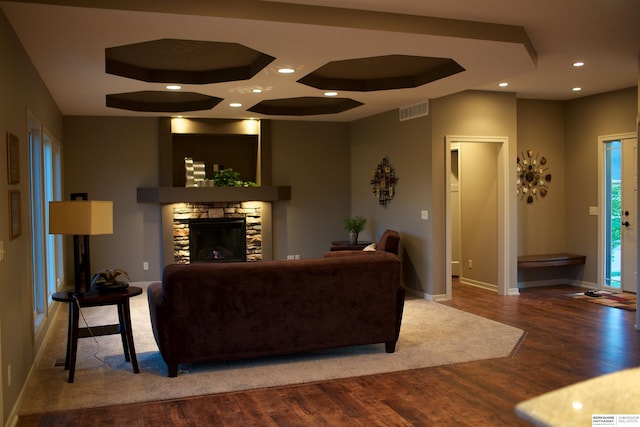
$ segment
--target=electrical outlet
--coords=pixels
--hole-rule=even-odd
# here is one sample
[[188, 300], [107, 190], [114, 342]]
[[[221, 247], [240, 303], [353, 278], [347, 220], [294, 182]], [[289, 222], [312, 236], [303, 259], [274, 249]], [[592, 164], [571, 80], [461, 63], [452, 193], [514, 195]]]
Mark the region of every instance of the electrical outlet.
[[294, 259], [296, 260], [300, 260], [300, 256], [301, 255], [297, 254], [295, 256], [294, 254]]
[[293, 260], [295, 259], [295, 255], [287, 255], [287, 260]]
[[471, 269], [473, 268], [473, 264], [471, 259], [469, 259], [468, 262], [468, 268]]
[[149, 263], [145, 261], [144, 263], [143, 261], [143, 270], [148, 271], [149, 269]]

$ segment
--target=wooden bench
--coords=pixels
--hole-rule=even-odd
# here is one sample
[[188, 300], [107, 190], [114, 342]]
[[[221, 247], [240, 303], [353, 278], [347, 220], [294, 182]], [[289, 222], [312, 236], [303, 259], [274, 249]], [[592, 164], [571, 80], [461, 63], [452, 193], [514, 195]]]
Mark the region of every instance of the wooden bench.
[[558, 253], [556, 254], [530, 255], [522, 256], [518, 256], [518, 268], [538, 268], [547, 267], [566, 266], [584, 264], [587, 256], [567, 253]]

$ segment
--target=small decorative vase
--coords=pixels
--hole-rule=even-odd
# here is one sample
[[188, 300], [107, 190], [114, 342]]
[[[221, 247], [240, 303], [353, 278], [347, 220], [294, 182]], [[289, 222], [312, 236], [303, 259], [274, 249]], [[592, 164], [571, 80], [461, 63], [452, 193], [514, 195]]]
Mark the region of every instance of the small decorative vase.
[[358, 237], [358, 233], [356, 231], [352, 230], [349, 233], [349, 243], [350, 245], [354, 245], [357, 244]]

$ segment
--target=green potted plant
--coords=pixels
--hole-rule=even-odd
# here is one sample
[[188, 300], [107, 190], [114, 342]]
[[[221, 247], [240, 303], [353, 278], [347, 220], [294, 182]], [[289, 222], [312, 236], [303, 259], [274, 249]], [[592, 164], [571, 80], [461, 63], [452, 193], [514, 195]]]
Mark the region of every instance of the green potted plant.
[[216, 171], [212, 179], [214, 186], [219, 187], [255, 187], [257, 183], [250, 181], [244, 181], [240, 179], [240, 173], [235, 171], [231, 168], [227, 168]]
[[349, 217], [344, 218], [343, 220], [345, 228], [349, 233], [349, 244], [357, 244], [358, 237], [359, 233], [363, 230], [367, 221], [366, 217], [360, 216]]

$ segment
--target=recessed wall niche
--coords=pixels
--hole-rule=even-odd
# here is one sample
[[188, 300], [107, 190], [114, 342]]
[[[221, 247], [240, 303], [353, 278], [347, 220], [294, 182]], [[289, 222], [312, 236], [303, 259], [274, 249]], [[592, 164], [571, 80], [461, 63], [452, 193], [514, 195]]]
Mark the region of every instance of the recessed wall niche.
[[201, 161], [205, 162], [206, 177], [210, 179], [213, 175], [213, 165], [218, 164], [220, 168], [230, 168], [240, 173], [240, 179], [244, 181], [257, 181], [256, 177], [258, 153], [258, 135], [187, 134], [172, 134], [172, 154], [173, 186], [181, 187], [185, 186], [185, 174], [184, 157], [190, 157], [195, 161]]

